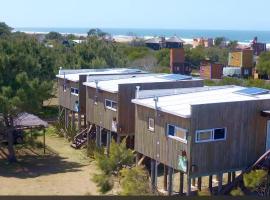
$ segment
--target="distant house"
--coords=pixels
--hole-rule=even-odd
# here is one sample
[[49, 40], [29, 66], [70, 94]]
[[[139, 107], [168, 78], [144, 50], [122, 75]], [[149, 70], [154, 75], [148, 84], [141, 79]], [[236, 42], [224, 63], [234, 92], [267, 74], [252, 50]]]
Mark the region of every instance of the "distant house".
[[[223, 182], [222, 179], [224, 173], [228, 173], [228, 177], [235, 176], [236, 171], [243, 170], [247, 168], [263, 155], [270, 147], [270, 94], [268, 90], [256, 88], [247, 88], [236, 86], [224, 86], [220, 87], [206, 87], [168, 90], [148, 90], [140, 91], [137, 97], [131, 101], [136, 105], [135, 112], [135, 149], [138, 153], [139, 161], [142, 157], [151, 158], [151, 180], [153, 187], [156, 187], [156, 169], [161, 163], [167, 171], [164, 170], [164, 184], [169, 194], [172, 194], [172, 187], [173, 171], [180, 171], [180, 194], [183, 194], [183, 185], [186, 184], [187, 191], [186, 192], [189, 196], [191, 189], [191, 179], [198, 178], [198, 189], [201, 190], [202, 177], [208, 176], [210, 192], [212, 187], [212, 176], [217, 174], [218, 180], [218, 191], [221, 191]], [[187, 178], [184, 182], [184, 173]]]
[[213, 38], [194, 38], [193, 41], [193, 48], [195, 48], [199, 46], [206, 47], [204, 48], [212, 47], [214, 42], [213, 43]]
[[223, 65], [219, 63], [215, 63], [208, 60], [204, 60], [206, 61], [202, 61], [200, 65], [200, 77], [204, 79], [221, 79], [223, 75]]
[[169, 49], [176, 48], [183, 48], [184, 41], [176, 36], [173, 36], [166, 40], [166, 48], [171, 48]]
[[223, 69], [223, 75], [226, 76], [235, 76], [248, 77], [252, 76], [252, 74], [254, 69], [254, 65], [253, 50], [249, 48], [245, 49], [238, 49], [234, 50], [229, 53], [228, 64], [228, 66]]
[[258, 39], [259, 38], [255, 37], [251, 44], [251, 48], [253, 49], [253, 53], [255, 56], [259, 56], [262, 52], [266, 52], [267, 51], [266, 44], [267, 43], [260, 43], [259, 44]]
[[154, 50], [159, 50], [166, 47], [166, 45], [165, 38], [163, 37], [156, 37], [149, 39], [145, 41], [146, 46]]

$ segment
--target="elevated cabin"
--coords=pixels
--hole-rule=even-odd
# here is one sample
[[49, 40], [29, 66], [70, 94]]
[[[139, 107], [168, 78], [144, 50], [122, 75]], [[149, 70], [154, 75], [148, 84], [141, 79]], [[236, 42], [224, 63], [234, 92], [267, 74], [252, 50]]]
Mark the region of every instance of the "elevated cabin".
[[111, 69], [79, 69], [73, 70], [67, 69], [59, 70], [59, 74], [55, 76], [59, 79], [58, 80], [59, 107], [61, 107], [60, 116], [65, 112], [65, 121], [68, 121], [68, 117], [66, 115], [69, 115], [69, 111], [73, 116], [76, 112], [80, 118], [83, 114], [85, 119], [86, 107], [85, 105], [86, 95], [85, 87], [82, 82], [86, 82], [86, 77], [89, 76], [119, 75], [132, 74], [143, 74], [148, 73], [139, 69], [123, 68], [113, 68]]
[[242, 49], [240, 50], [236, 50], [229, 53], [229, 58], [228, 65], [232, 67], [239, 67], [250, 68], [254, 67], [253, 56], [253, 50], [251, 49]]
[[253, 54], [256, 56], [258, 56], [262, 53], [267, 51], [266, 44], [267, 43], [264, 43], [258, 42], [258, 38], [256, 37], [255, 37], [252, 42], [251, 45], [252, 50], [253, 48]]
[[195, 48], [199, 46], [206, 47], [204, 48], [212, 47], [214, 42], [213, 38], [194, 38], [193, 41], [193, 48]]
[[184, 42], [184, 41], [176, 36], [173, 36], [166, 40], [166, 48], [171, 48], [169, 49], [176, 48], [183, 48]]
[[223, 65], [219, 63], [214, 63], [207, 60], [206, 61], [202, 61], [200, 65], [200, 77], [204, 79], [221, 79], [223, 75]]
[[138, 75], [131, 75], [124, 78], [119, 78], [107, 77], [107, 80], [103, 78], [97, 79], [96, 77], [88, 79], [89, 80], [83, 84], [86, 86], [86, 110], [87, 122], [94, 124], [107, 131], [116, 133], [119, 138], [122, 136], [131, 136], [132, 139], [134, 135], [135, 122], [134, 121], [135, 105], [130, 102], [135, 96], [137, 90], [144, 89], [159, 89], [174, 88], [199, 87], [203, 85], [203, 81], [200, 79], [194, 79], [189, 76], [166, 74], [150, 74], [144, 75], [140, 74]]
[[[183, 174], [187, 174], [187, 194], [190, 193], [191, 183], [191, 179], [198, 178], [198, 187], [200, 187], [202, 176], [209, 176], [209, 187], [212, 187], [212, 175], [217, 175], [219, 180], [219, 192], [222, 187], [222, 173], [235, 173], [235, 171], [242, 170], [254, 163], [266, 150], [270, 149], [270, 96], [269, 91], [257, 88], [247, 88], [236, 86], [223, 86], [221, 87], [208, 87], [166, 90], [139, 91], [138, 98], [131, 100], [136, 105], [135, 112], [135, 150], [140, 154], [152, 158], [153, 166], [160, 163], [169, 168], [169, 181], [172, 177], [172, 170], [179, 171], [183, 182]], [[155, 177], [151, 180], [155, 183]], [[154, 166], [151, 170], [155, 170]]]
[[145, 41], [146, 46], [154, 50], [159, 50], [166, 47], [166, 45], [165, 38], [163, 37], [156, 37], [149, 39]]

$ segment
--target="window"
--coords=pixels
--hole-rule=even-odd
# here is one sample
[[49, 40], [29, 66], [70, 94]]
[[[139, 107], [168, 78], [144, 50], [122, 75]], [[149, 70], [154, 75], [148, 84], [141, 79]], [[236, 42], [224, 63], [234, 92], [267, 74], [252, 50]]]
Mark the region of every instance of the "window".
[[71, 87], [71, 94], [74, 95], [78, 96], [79, 95], [79, 91], [78, 88], [75, 88]]
[[224, 140], [226, 135], [226, 129], [224, 128], [218, 128], [220, 129], [215, 129], [214, 132], [214, 140]]
[[182, 141], [186, 143], [187, 141], [187, 130], [170, 124], [167, 124], [167, 136], [168, 136], [177, 140], [178, 140]]
[[216, 129], [200, 130], [196, 131], [196, 143], [208, 142], [217, 141], [226, 140], [226, 128], [214, 128]]
[[117, 103], [116, 102], [111, 100], [105, 99], [105, 107], [114, 111], [118, 110], [117, 109]]
[[154, 119], [153, 118], [149, 118], [148, 125], [148, 129], [153, 132], [154, 132], [154, 128], [155, 124], [154, 123]]

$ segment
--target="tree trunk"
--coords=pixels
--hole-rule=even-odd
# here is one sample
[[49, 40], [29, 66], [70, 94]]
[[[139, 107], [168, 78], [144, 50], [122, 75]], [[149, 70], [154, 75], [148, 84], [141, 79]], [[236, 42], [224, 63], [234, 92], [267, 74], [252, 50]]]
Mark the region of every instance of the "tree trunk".
[[14, 142], [13, 135], [13, 130], [11, 130], [13, 129], [9, 130], [7, 134], [8, 134], [8, 149], [9, 153], [8, 158], [9, 163], [12, 163], [17, 161], [15, 154], [15, 151], [13, 145], [13, 140]]
[[12, 117], [4, 116], [5, 123], [7, 128], [7, 132], [8, 148], [8, 153], [9, 151], [8, 159], [9, 163], [12, 163], [17, 161], [14, 148], [13, 144], [14, 144], [13, 132], [14, 130], [13, 118]]

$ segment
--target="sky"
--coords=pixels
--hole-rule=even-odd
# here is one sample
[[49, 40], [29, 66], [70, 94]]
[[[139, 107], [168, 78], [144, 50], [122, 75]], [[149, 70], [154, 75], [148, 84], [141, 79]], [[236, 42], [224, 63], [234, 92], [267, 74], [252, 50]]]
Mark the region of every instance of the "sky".
[[111, 28], [146, 28], [150, 29], [154, 28], [173, 29], [210, 29], [233, 30], [270, 30], [270, 12], [268, 11], [270, 4], [270, 0], [174, 0], [41, 0], [0, 0], [0, 21], [6, 22], [9, 26], [16, 27], [72, 27], [84, 28], [88, 27]]

